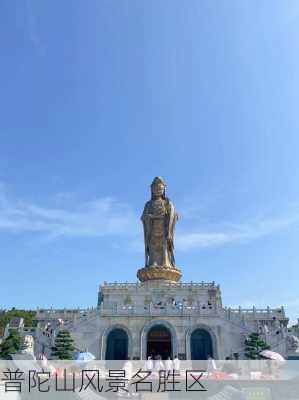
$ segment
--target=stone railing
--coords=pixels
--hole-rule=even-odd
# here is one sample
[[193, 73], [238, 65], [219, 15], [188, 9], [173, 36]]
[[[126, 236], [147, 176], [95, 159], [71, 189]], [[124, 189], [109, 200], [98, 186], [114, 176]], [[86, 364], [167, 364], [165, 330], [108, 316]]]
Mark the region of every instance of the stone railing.
[[180, 287], [185, 287], [189, 288], [193, 287], [210, 288], [218, 287], [218, 285], [216, 285], [214, 281], [210, 282], [206, 282], [202, 281], [200, 282], [196, 282], [190, 281], [192, 282], [180, 282], [175, 284], [175, 286]]
[[162, 316], [177, 316], [200, 315], [215, 315], [221, 311], [214, 306], [208, 306], [203, 308], [196, 306], [159, 306], [151, 304], [143, 306], [125, 305], [112, 304], [110, 305], [105, 305], [100, 307], [100, 316]]
[[97, 314], [101, 316], [116, 315], [174, 315], [204, 315], [219, 314], [229, 320], [245, 319], [246, 320], [261, 320], [286, 319], [284, 307], [271, 309], [270, 307], [263, 309], [259, 309], [254, 307], [250, 308], [231, 308], [227, 307], [223, 308], [212, 305], [191, 306], [179, 304], [172, 306], [174, 305], [158, 305], [150, 304], [142, 306], [143, 305], [129, 305], [107, 304], [102, 304], [99, 309], [94, 307], [83, 309], [37, 309], [36, 321], [41, 321], [56, 320], [60, 318], [64, 320], [66, 324], [68, 320], [83, 320]]
[[268, 307], [264, 309], [259, 309], [253, 306], [252, 308], [244, 308], [240, 307], [235, 309], [229, 307], [228, 309], [226, 306], [224, 310], [229, 319], [230, 316], [235, 316], [239, 315], [241, 318], [242, 316], [246, 319], [250, 319], [265, 320], [271, 319], [272, 321], [273, 317], [274, 317], [278, 319], [282, 319], [286, 318], [285, 313], [284, 307], [271, 309], [272, 308]]
[[[219, 288], [219, 285], [216, 285], [214, 281], [212, 282], [206, 282], [202, 281], [200, 282], [196, 282], [190, 281], [192, 282], [175, 282], [177, 283], [165, 282], [164, 285], [167, 286], [172, 287], [176, 287], [181, 288], [179, 287], [188, 288], [196, 287], [205, 288], [212, 288], [216, 287]], [[127, 282], [120, 282], [114, 281], [116, 282], [104, 282], [101, 286], [100, 284], [100, 288], [133, 288], [143, 287], [147, 285], [150, 281], [144, 283], [138, 282], [133, 283]]]
[[87, 316], [96, 312], [98, 308], [92, 307], [91, 308], [83, 309], [77, 308], [79, 309], [52, 309], [54, 308], [46, 309], [37, 309], [36, 316], [36, 320], [42, 320], [57, 319], [62, 318], [60, 319], [77, 318]]
[[286, 318], [285, 313], [283, 308], [270, 309], [269, 307], [265, 309], [258, 309], [254, 307], [251, 309], [244, 309], [240, 308], [236, 309], [218, 307], [214, 305], [197, 306], [179, 305], [173, 306], [168, 304], [166, 305], [156, 305], [152, 304], [141, 306], [143, 305], [121, 305], [111, 303], [113, 304], [102, 304], [99, 310], [99, 315], [102, 316], [148, 316], [146, 315], [155, 316], [165, 315], [163, 316], [194, 315], [209, 316], [216, 315], [226, 319], [238, 322], [253, 320], [273, 320], [274, 317], [279, 320]]
[[139, 282], [131, 283], [133, 282], [116, 282], [118, 281], [112, 282], [107, 282], [105, 281], [104, 283], [99, 286], [102, 287], [112, 287], [125, 288], [136, 287], [140, 287], [142, 284]]

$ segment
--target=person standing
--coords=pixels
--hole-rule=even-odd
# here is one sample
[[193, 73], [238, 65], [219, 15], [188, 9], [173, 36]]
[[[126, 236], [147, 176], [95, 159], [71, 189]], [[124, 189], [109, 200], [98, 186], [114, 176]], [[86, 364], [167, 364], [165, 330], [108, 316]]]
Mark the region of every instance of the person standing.
[[225, 359], [225, 363], [223, 364], [222, 371], [229, 375], [229, 374], [236, 373], [235, 368], [230, 357], [226, 357]]
[[154, 371], [158, 373], [163, 370], [164, 370], [164, 365], [162, 361], [161, 356], [157, 356], [157, 358], [155, 362], [154, 369]]
[[153, 370], [153, 361], [151, 356], [148, 356], [148, 358], [145, 364], [145, 370], [149, 372], [152, 372]]
[[179, 373], [180, 373], [180, 361], [177, 355], [175, 355], [175, 356], [172, 363], [174, 371], [174, 372]]
[[166, 376], [170, 375], [169, 374], [173, 369], [173, 363], [170, 357], [169, 356], [165, 362], [165, 366]]
[[126, 378], [129, 380], [132, 378], [133, 365], [131, 361], [130, 357], [128, 357], [124, 364], [123, 370], [124, 368]]
[[209, 355], [208, 357], [207, 364], [207, 371], [210, 372], [214, 370], [217, 370], [217, 367], [214, 359]]

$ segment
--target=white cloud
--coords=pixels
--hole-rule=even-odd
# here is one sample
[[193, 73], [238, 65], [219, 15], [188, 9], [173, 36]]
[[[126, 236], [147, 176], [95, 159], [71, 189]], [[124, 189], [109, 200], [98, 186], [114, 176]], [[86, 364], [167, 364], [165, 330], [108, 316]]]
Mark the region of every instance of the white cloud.
[[176, 248], [183, 251], [191, 250], [195, 248], [203, 248], [212, 246], [219, 245], [226, 243], [230, 241], [229, 234], [220, 232], [210, 233], [199, 232], [197, 233], [191, 233], [179, 234], [176, 241]]
[[[51, 198], [51, 206], [42, 206], [38, 204], [13, 199], [7, 194], [5, 185], [0, 183], [0, 231], [13, 233], [32, 232], [41, 233], [53, 238], [58, 237], [92, 237], [117, 236], [125, 235], [130, 237], [127, 248], [142, 250], [143, 246], [140, 220], [133, 208], [110, 197], [105, 197], [81, 203], [76, 202], [71, 194], [61, 196], [60, 194]], [[212, 231], [207, 229], [188, 231], [188, 227], [183, 232], [179, 229], [176, 235], [175, 248], [181, 251], [190, 251], [215, 246], [220, 246], [247, 242], [285, 230], [295, 224], [299, 224], [299, 211], [293, 211], [282, 217], [267, 217], [263, 216], [242, 224], [230, 224]]]
[[233, 243], [244, 243], [285, 230], [294, 225], [299, 223], [299, 211], [283, 217], [262, 217], [243, 224], [233, 225], [228, 229], [224, 229], [212, 232], [196, 231], [192, 233], [180, 233], [177, 238], [176, 243], [176, 248], [182, 251], [186, 251], [214, 246], [218, 246]]
[[285, 303], [287, 307], [299, 307], [299, 300], [298, 298], [294, 298], [290, 300], [285, 302]]
[[13, 233], [30, 232], [36, 232], [45, 233], [52, 237], [66, 236], [73, 237], [79, 236], [92, 237], [98, 237], [110, 235], [120, 235], [130, 233], [135, 233], [134, 228], [137, 223], [135, 213], [126, 205], [118, 202], [111, 197], [102, 198], [78, 204], [70, 209], [54, 207], [43, 207], [36, 204], [20, 201], [14, 201], [8, 197], [2, 184], [0, 188], [0, 230]]

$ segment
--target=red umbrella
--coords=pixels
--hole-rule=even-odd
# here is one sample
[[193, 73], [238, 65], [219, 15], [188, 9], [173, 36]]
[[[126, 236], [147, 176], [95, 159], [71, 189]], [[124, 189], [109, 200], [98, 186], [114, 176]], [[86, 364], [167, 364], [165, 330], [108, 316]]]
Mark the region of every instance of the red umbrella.
[[44, 367], [47, 365], [47, 358], [44, 353], [41, 353], [38, 358], [38, 359], [40, 362], [43, 368]]

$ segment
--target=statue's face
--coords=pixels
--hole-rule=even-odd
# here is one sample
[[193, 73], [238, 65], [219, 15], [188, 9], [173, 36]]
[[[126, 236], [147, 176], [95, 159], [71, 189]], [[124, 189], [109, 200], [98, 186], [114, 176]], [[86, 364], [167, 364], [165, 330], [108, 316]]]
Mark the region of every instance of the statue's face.
[[165, 187], [162, 183], [156, 183], [156, 184], [152, 186], [152, 192], [154, 196], [159, 197], [163, 196]]

